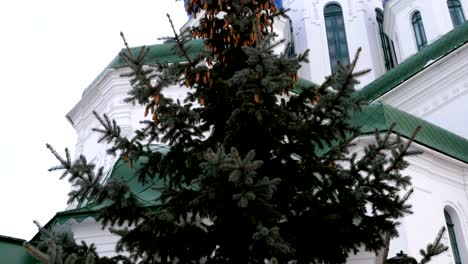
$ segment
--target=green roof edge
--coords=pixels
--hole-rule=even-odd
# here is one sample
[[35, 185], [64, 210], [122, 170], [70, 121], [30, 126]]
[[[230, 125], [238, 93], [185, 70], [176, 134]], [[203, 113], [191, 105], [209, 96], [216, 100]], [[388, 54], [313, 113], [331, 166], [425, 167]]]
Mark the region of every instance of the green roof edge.
[[[96, 217], [97, 214], [96, 211], [88, 210], [82, 210], [80, 211], [81, 208], [77, 209], [75, 209], [57, 212], [43, 227], [48, 228], [58, 223], [63, 223], [72, 218], [80, 216], [81, 219], [83, 219], [89, 217]], [[38, 232], [32, 237], [30, 241], [37, 241], [40, 237], [40, 233]]]
[[7, 236], [0, 235], [0, 263], [17, 264], [34, 264], [39, 263], [27, 250], [23, 245], [25, 240]]
[[358, 96], [367, 101], [370, 102], [378, 98], [412, 77], [437, 61], [438, 61], [459, 48], [468, 42], [468, 23], [466, 22], [442, 36], [420, 51], [406, 59], [401, 63], [366, 86], [357, 92]]
[[380, 132], [386, 132], [390, 129], [392, 124], [395, 123], [394, 131], [404, 137], [409, 139], [419, 125], [421, 129], [415, 137], [415, 142], [421, 145], [455, 159], [464, 163], [468, 163], [468, 140], [447, 130], [415, 116], [391, 106], [379, 102], [368, 105], [360, 112], [355, 115], [352, 122], [363, 127], [362, 135], [366, 135], [373, 134], [376, 129]]
[[[173, 43], [169, 43], [157, 44], [146, 46], [142, 46], [130, 48], [134, 55], [140, 54], [139, 53], [143, 47], [148, 47], [148, 53], [143, 61], [149, 65], [156, 63], [173, 63], [185, 61], [186, 59], [180, 56], [176, 55], [173, 49]], [[121, 68], [126, 67], [125, 61], [118, 55], [126, 49], [122, 49], [114, 58], [98, 75], [87, 87], [83, 92], [82, 96], [92, 87], [105, 75], [108, 70], [113, 69], [117, 69]], [[188, 55], [192, 58], [198, 55], [203, 51], [204, 47], [204, 41], [200, 39], [194, 39], [189, 42]], [[294, 90], [296, 92], [300, 92], [304, 87], [317, 86], [318, 85], [307, 80], [300, 78]]]
[[0, 241], [3, 241], [15, 243], [20, 245], [24, 244], [22, 243], [26, 241], [26, 240], [18, 238], [7, 236], [0, 235]]
[[[134, 47], [130, 48], [133, 54], [137, 56], [143, 47], [148, 48], [148, 52], [146, 56], [144, 61], [149, 64], [158, 63], [172, 63], [184, 61], [185, 59], [177, 55], [172, 51], [173, 43], [167, 42], [166, 43], [143, 46]], [[126, 51], [126, 49], [121, 49], [119, 53], [113, 59], [98, 75], [88, 86], [83, 92], [83, 96], [91, 87], [95, 85], [106, 72], [111, 69], [116, 69], [125, 67], [126, 65], [125, 61], [120, 57], [120, 52]], [[189, 56], [193, 57], [201, 53], [204, 47], [203, 39], [196, 39], [189, 42]]]

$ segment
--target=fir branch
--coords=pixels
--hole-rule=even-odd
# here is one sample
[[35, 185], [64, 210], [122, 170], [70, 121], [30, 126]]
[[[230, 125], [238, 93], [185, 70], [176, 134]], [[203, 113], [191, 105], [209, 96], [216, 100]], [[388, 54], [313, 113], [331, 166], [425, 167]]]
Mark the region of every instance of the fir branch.
[[[391, 171], [395, 169], [397, 163], [398, 164], [400, 162], [408, 151], [409, 148], [414, 141], [417, 134], [420, 131], [421, 127], [422, 126], [418, 126], [415, 130], [412, 135], [406, 143], [401, 149], [398, 149], [399, 152], [392, 163], [385, 171], [386, 174], [390, 173]], [[390, 127], [393, 128], [388, 130], [391, 131], [392, 131], [395, 124], [394, 124]]]
[[[348, 152], [360, 128], [350, 124], [351, 111], [361, 109], [362, 103], [353, 96], [354, 86], [366, 71], [355, 71], [360, 49], [350, 65], [343, 65], [320, 86], [303, 90], [298, 97], [278, 105], [278, 97], [296, 84], [300, 62], [307, 60], [307, 53], [293, 57], [277, 56], [272, 52], [272, 25], [278, 13], [273, 0], [241, 1], [219, 1], [193, 0], [185, 3], [189, 13], [204, 10], [206, 15], [192, 31], [192, 36], [177, 33], [168, 15], [174, 36], [176, 54], [186, 61], [171, 63], [146, 62], [149, 48], [131, 49], [122, 33], [125, 49], [121, 54], [122, 60], [128, 65], [131, 90], [126, 101], [141, 104], [154, 118], [143, 122], [146, 126], [130, 138], [124, 137], [116, 122], [107, 116], [94, 113], [101, 127], [93, 129], [100, 134], [99, 141], [111, 145], [107, 153], [118, 154], [131, 165], [133, 161], [139, 161], [138, 176], [140, 185], [161, 192], [151, 206], [128, 186], [127, 181], [114, 178], [102, 183], [103, 170], [88, 162], [84, 156], [72, 162], [66, 149], [64, 158], [50, 148], [60, 163], [54, 170], [64, 170], [74, 188], [70, 195], [71, 200], [93, 199], [94, 203], [111, 202], [99, 210], [98, 220], [105, 225], [132, 223], [131, 229], [112, 230], [121, 237], [116, 249], [127, 251], [132, 262], [153, 263], [196, 263], [203, 259], [207, 263], [262, 263], [273, 256], [281, 263], [294, 259], [301, 263], [345, 263], [349, 253], [363, 247], [371, 251], [379, 250], [389, 242], [387, 238], [396, 235], [397, 219], [409, 212], [408, 195], [399, 195], [410, 183], [409, 177], [400, 174], [408, 164], [404, 159], [413, 153], [407, 149], [414, 136], [405, 145], [399, 136], [394, 138], [391, 130], [384, 134], [376, 131], [375, 142], [365, 147], [363, 156]], [[180, 80], [192, 89], [183, 102], [164, 97], [163, 91]], [[205, 39], [206, 51], [191, 59], [187, 40], [192, 37]], [[165, 153], [153, 153], [148, 146], [156, 141], [168, 144], [171, 148]], [[64, 254], [59, 247], [50, 246], [50, 255]], [[340, 239], [310, 241], [310, 237], [336, 237]], [[159, 177], [160, 185], [146, 179]]]
[[182, 53], [184, 57], [192, 69], [193, 68], [195, 67], [195, 65], [192, 60], [188, 54], [186, 49], [185, 49], [183, 44], [180, 40], [180, 37], [176, 30], [173, 22], [169, 14], [166, 14], [167, 17], [171, 26], [174, 36], [174, 40], [175, 40], [179, 49]]
[[128, 44], [125, 37], [123, 32], [120, 32], [120, 35], [123, 41], [126, 48], [126, 49], [131, 57], [135, 57], [134, 56], [132, 52], [131, 49]]
[[41, 262], [45, 264], [47, 264], [49, 263], [49, 259], [47, 255], [47, 254], [44, 253], [35, 248], [30, 244], [28, 242], [24, 242], [23, 245], [30, 254], [35, 258]]
[[420, 253], [423, 257], [420, 262], [420, 264], [425, 264], [431, 261], [433, 257], [434, 257], [448, 250], [448, 247], [441, 243], [441, 240], [446, 230], [443, 226], [438, 233], [434, 241], [434, 242], [431, 243], [427, 245], [426, 250], [420, 249]]

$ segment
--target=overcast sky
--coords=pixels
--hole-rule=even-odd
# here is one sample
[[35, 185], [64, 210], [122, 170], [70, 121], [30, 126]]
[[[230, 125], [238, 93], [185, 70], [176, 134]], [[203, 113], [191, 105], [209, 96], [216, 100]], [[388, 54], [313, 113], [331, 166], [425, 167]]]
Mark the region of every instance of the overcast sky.
[[48, 168], [57, 163], [45, 147], [45, 143], [51, 143], [61, 154], [66, 146], [73, 149], [76, 142], [76, 134], [64, 116], [80, 99], [83, 91], [89, 84], [116, 55], [123, 46], [119, 33], [123, 30], [130, 45], [135, 46], [160, 42], [158, 37], [171, 35], [171, 30], [165, 14], [170, 13], [178, 29], [186, 20], [182, 2], [173, 0], [134, 0], [130, 1], [116, 0], [17, 0], [0, 2], [0, 86], [1, 92], [0, 115], [0, 235], [29, 239], [38, 231], [32, 221], [36, 220], [45, 225], [57, 212], [65, 209], [69, 187], [68, 182], [58, 180], [59, 174], [47, 172]]

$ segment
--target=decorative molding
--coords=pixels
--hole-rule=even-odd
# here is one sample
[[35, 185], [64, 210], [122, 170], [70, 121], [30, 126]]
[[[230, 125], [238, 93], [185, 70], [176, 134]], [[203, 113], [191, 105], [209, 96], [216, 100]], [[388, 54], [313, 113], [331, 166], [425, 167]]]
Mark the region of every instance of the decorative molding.
[[[407, 159], [410, 165], [404, 173], [413, 177], [423, 175], [428, 178], [442, 184], [453, 187], [461, 191], [465, 191], [466, 170], [468, 170], [468, 164], [461, 162], [434, 150], [428, 148], [417, 143], [413, 143], [410, 150], [422, 151], [422, 154]], [[357, 146], [352, 151], [362, 153], [362, 147], [369, 144], [375, 143], [375, 138], [372, 136], [363, 136], [358, 138], [353, 142]], [[424, 187], [418, 185], [417, 187], [426, 192], [432, 192]], [[411, 175], [411, 171], [415, 171], [416, 175]]]
[[468, 56], [468, 46], [466, 43], [465, 46], [441, 59], [432, 63], [420, 72], [380, 97], [377, 101], [381, 101], [418, 116], [425, 117], [440, 109], [461, 96], [468, 93]]
[[[316, 25], [321, 25], [321, 21], [322, 21], [319, 10], [318, 6], [319, 4], [319, 0], [316, 0], [312, 2], [312, 10], [313, 20], [311, 22]], [[310, 17], [304, 17], [303, 20], [306, 20]]]
[[350, 22], [354, 20], [355, 16], [354, 18], [354, 12], [353, 8], [354, 2], [357, 0], [349, 0], [347, 1], [348, 5], [348, 15], [349, 15], [348, 19]]
[[418, 190], [427, 194], [432, 194], [432, 191], [428, 190], [429, 189], [422, 188], [418, 186], [414, 186], [413, 184], [414, 189], [417, 190]]

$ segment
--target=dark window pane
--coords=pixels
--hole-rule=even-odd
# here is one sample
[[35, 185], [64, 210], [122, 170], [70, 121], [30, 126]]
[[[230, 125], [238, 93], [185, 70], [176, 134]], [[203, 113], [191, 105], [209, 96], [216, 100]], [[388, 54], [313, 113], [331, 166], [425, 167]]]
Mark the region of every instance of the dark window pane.
[[465, 21], [465, 19], [463, 11], [461, 4], [459, 0], [448, 0], [447, 3], [449, 10], [452, 22], [454, 27], [456, 27], [461, 24]]
[[332, 72], [335, 72], [337, 63], [339, 61], [344, 64], [348, 64], [350, 61], [345, 29], [342, 10], [338, 4], [328, 4], [324, 10], [325, 22], [327, 38], [329, 53], [330, 63]]
[[418, 49], [419, 50], [420, 50], [426, 46], [427, 46], [427, 39], [425, 33], [424, 27], [420, 12], [418, 11], [413, 14], [412, 19], [413, 28], [417, 45]]
[[343, 18], [341, 16], [337, 16], [336, 19], [336, 24], [341, 27], [343, 26]]
[[457, 241], [454, 224], [450, 215], [446, 210], [444, 210], [444, 214], [447, 226], [450, 239], [451, 246], [455, 261], [455, 264], [461, 264], [461, 259], [458, 246]]
[[289, 19], [290, 31], [290, 41], [289, 46], [287, 52], [288, 55], [292, 56], [296, 54], [295, 45], [294, 37], [293, 24], [291, 19]]
[[385, 34], [383, 27], [384, 17], [383, 11], [379, 9], [376, 9], [376, 19], [378, 23], [380, 39], [384, 55], [385, 65], [386, 69], [389, 70], [395, 67], [397, 63], [396, 60], [396, 55], [394, 49], [393, 44], [389, 37]]

